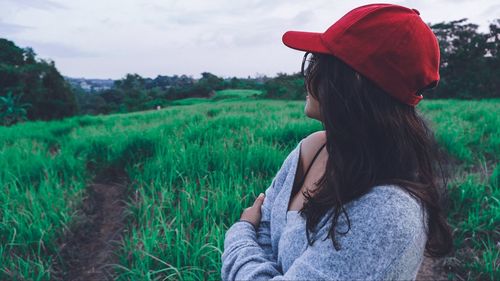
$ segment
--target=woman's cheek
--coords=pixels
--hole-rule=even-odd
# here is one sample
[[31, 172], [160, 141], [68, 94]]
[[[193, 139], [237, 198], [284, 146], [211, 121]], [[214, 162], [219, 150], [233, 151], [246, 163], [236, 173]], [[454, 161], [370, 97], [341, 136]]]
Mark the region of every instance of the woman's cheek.
[[320, 117], [319, 114], [319, 104], [317, 103], [309, 97], [307, 97], [306, 100], [305, 108], [304, 109], [304, 113], [310, 118], [317, 119]]
[[310, 103], [309, 100], [306, 100], [305, 106], [304, 108], [304, 112], [306, 116], [311, 117], [310, 107]]

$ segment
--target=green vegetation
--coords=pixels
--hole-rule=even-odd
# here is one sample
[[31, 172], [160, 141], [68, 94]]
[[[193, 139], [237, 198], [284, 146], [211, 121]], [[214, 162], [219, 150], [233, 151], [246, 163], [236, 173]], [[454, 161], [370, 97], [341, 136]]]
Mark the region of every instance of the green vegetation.
[[[78, 110], [75, 95], [56, 68], [53, 61], [47, 61], [36, 58], [36, 54], [33, 49], [29, 48], [21, 49], [12, 42], [6, 39], [0, 38], [0, 97], [8, 96], [10, 92], [21, 103], [27, 103], [32, 105], [27, 110], [27, 117], [31, 120], [37, 119], [46, 120], [61, 118], [76, 114]], [[0, 124], [3, 123], [9, 125], [13, 119], [10, 117], [0, 118]], [[7, 114], [5, 108], [0, 108], [0, 116]]]
[[176, 100], [170, 102], [167, 104], [171, 106], [178, 105], [192, 105], [202, 103], [208, 103], [221, 102], [241, 100], [256, 99], [262, 96], [262, 92], [257, 90], [233, 89], [229, 89], [225, 90], [217, 91], [216, 94], [209, 98], [188, 98]]
[[19, 121], [23, 121], [27, 119], [27, 113], [26, 109], [32, 105], [28, 104], [24, 104], [20, 102], [21, 95], [16, 96], [12, 96], [12, 92], [10, 92], [4, 97], [0, 96], [0, 125], [11, 125]]
[[[33, 48], [20, 48], [11, 41], [0, 38], [0, 97], [7, 96], [10, 91], [15, 97], [23, 95], [18, 102], [32, 104], [26, 111], [28, 120], [52, 120], [75, 115], [123, 113], [153, 109], [159, 106], [163, 107], [169, 105], [172, 100], [196, 98], [200, 101], [204, 98], [212, 98], [215, 92], [224, 89], [242, 89], [263, 91], [262, 98], [302, 100], [305, 96], [303, 79], [298, 73], [292, 74], [278, 73], [276, 77], [240, 78], [222, 78], [208, 72], [201, 73], [201, 78], [197, 79], [184, 75], [165, 76], [160, 74], [155, 78], [144, 78], [137, 74], [127, 74], [121, 79], [115, 81], [112, 88], [96, 92], [88, 93], [78, 86], [70, 87], [55, 67], [54, 62], [37, 59]], [[499, 32], [500, 28], [500, 18], [490, 24], [488, 33], [478, 33], [478, 26], [463, 19], [455, 21], [438, 23], [430, 25], [439, 42], [441, 53], [440, 76], [439, 87], [423, 93], [426, 98], [433, 99], [452, 98], [465, 99], [500, 98], [500, 61], [498, 55], [500, 48]], [[4, 109], [0, 107], [0, 124], [8, 125], [24, 119], [7, 117]], [[297, 72], [301, 63], [297, 60]]]
[[215, 98], [216, 99], [239, 98], [248, 98], [255, 97], [261, 95], [261, 91], [257, 90], [238, 90], [236, 91], [232, 89], [228, 90], [217, 91]]
[[437, 139], [455, 159], [456, 165], [453, 166], [452, 180], [449, 184], [450, 205], [449, 210], [449, 220], [453, 226], [456, 252], [454, 256], [447, 260], [448, 266], [461, 277], [473, 280], [500, 280], [500, 274], [500, 184], [500, 167], [498, 163], [500, 155], [500, 100], [496, 99], [477, 102], [437, 101], [423, 103], [421, 108], [425, 116], [433, 121]]
[[[86, 185], [99, 173], [109, 167], [125, 170], [129, 177], [127, 224], [115, 271], [120, 280], [215, 280], [220, 279], [220, 259], [225, 231], [254, 200], [255, 196], [266, 189], [286, 156], [304, 136], [323, 128], [319, 122], [306, 118], [303, 112], [304, 101], [287, 101], [251, 99], [258, 92], [235, 90], [218, 92], [208, 100], [185, 99], [186, 105], [168, 107], [160, 110], [95, 117], [85, 116], [50, 122], [30, 122], [9, 127], [0, 127], [0, 184], [3, 188], [0, 198], [0, 280], [46, 280], [53, 277], [53, 264], [57, 261], [61, 238], [80, 219], [82, 199], [87, 195]], [[500, 153], [500, 117], [498, 100], [476, 101], [437, 100], [424, 102], [418, 107], [432, 123], [439, 141], [451, 154], [455, 160], [453, 181], [448, 186], [450, 193], [449, 219], [454, 230], [456, 251], [447, 261], [452, 278], [499, 280], [500, 260], [498, 251], [500, 212], [500, 198], [498, 157]]]

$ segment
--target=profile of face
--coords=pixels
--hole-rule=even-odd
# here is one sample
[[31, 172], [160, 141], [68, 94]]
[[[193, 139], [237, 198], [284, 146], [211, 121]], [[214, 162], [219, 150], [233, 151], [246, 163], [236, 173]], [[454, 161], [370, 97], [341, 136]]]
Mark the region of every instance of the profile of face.
[[304, 109], [304, 113], [310, 118], [315, 119], [321, 121], [321, 117], [320, 113], [319, 102], [314, 96], [308, 93], [307, 92], [305, 108]]
[[[319, 102], [309, 91], [306, 86], [307, 91], [306, 102], [304, 113], [309, 117], [321, 121], [321, 118]], [[313, 69], [316, 58], [312, 53], [306, 52], [303, 59], [302, 63], [301, 70], [302, 75], [306, 78], [306, 76], [311, 74], [312, 69]]]

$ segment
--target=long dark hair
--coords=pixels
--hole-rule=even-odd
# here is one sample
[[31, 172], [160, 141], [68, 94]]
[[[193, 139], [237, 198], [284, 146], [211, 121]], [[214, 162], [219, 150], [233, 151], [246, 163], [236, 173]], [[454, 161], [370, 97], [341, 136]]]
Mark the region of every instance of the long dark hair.
[[[306, 216], [307, 241], [311, 246], [314, 242], [310, 235], [325, 214], [333, 208], [332, 223], [328, 233], [336, 250], [341, 249], [336, 239], [335, 234], [346, 234], [350, 228], [348, 215], [344, 208], [345, 204], [369, 192], [372, 187], [385, 184], [397, 185], [405, 190], [412, 196], [422, 202], [427, 211], [428, 219], [425, 223], [427, 232], [426, 256], [444, 256], [452, 250], [452, 234], [441, 206], [443, 198], [440, 194], [446, 187], [447, 179], [442, 167], [444, 153], [437, 145], [433, 133], [414, 107], [400, 102], [386, 93], [380, 88], [337, 58], [330, 55], [314, 54], [313, 61], [306, 70], [305, 86], [309, 93], [319, 101], [323, 125], [326, 131], [327, 139], [326, 147], [329, 155], [324, 175], [315, 183], [317, 187], [313, 196], [307, 191], [303, 192], [306, 201], [300, 213]], [[340, 214], [346, 215], [349, 229], [345, 232], [335, 231]], [[440, 187], [438, 177], [442, 179]]]

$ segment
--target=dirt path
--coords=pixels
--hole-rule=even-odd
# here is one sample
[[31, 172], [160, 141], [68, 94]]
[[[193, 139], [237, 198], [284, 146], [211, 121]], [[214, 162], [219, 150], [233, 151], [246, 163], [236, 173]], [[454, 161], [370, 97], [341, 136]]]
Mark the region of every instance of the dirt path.
[[117, 264], [118, 258], [115, 253], [119, 247], [119, 243], [124, 225], [123, 221], [125, 206], [125, 178], [119, 178], [119, 180], [114, 182], [106, 181], [98, 181], [102, 183], [94, 183], [88, 187], [88, 197], [84, 199], [82, 210], [82, 217], [78, 220], [79, 222], [66, 237], [61, 244], [59, 255], [59, 261], [56, 261], [54, 277], [55, 280], [113, 280], [113, 275], [112, 264]]

